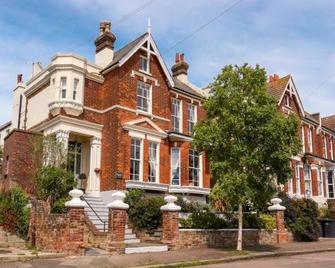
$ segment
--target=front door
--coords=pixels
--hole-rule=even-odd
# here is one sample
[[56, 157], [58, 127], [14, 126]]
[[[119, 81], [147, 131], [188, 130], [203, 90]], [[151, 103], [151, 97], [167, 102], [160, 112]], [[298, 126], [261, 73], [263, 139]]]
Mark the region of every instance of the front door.
[[68, 170], [72, 172], [77, 183], [77, 188], [82, 188], [82, 186], [79, 179], [82, 172], [82, 144], [78, 142], [74, 141], [75, 142], [71, 141], [69, 142], [68, 151]]

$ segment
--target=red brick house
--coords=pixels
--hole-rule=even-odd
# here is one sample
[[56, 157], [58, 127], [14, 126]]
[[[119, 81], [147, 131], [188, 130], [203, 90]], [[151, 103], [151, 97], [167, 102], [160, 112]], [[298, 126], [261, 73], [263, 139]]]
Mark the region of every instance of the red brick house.
[[152, 36], [150, 30], [118, 50], [113, 49], [116, 38], [111, 31], [109, 22], [101, 22], [100, 27], [100, 34], [95, 41], [96, 49], [95, 64], [84, 58], [70, 53], [58, 53], [51, 59], [51, 63], [44, 69], [40, 63], [34, 63], [32, 77], [26, 82], [22, 82], [22, 76], [18, 77], [17, 85], [14, 91], [14, 106], [10, 132], [5, 139], [3, 185], [8, 185], [13, 181], [28, 188], [30, 174], [25, 165], [17, 166], [18, 158], [25, 154], [28, 146], [17, 146], [15, 151], [12, 145], [18, 140], [22, 140], [23, 133], [32, 133], [55, 134], [63, 143], [73, 157], [69, 167], [78, 179], [78, 186], [84, 189], [88, 195], [97, 196], [108, 199], [112, 191], [119, 189], [141, 188], [151, 192], [170, 193], [180, 193], [190, 198], [205, 199], [210, 191], [210, 175], [205, 155], [193, 148], [191, 134], [195, 123], [205, 114], [202, 105], [204, 95], [203, 91], [188, 81], [188, 65], [182, 53], [177, 53], [175, 63], [172, 67], [172, 74], [167, 68]]
[[286, 192], [297, 197], [311, 197], [321, 205], [327, 202], [327, 199], [334, 199], [334, 186], [335, 180], [334, 176], [335, 164], [334, 154], [335, 116], [321, 118], [319, 113], [313, 114], [307, 113], [304, 109], [295, 84], [291, 75], [280, 78], [278, 75], [274, 75], [269, 78], [268, 91], [278, 102], [278, 110], [285, 114], [296, 113], [301, 120], [300, 135], [303, 147], [301, 153], [292, 158], [292, 167], [294, 171], [292, 177], [284, 187]]
[[[23, 83], [22, 75], [18, 75], [17, 84], [13, 96], [13, 113], [11, 122], [0, 127], [0, 147], [5, 140], [3, 174], [0, 184], [3, 188], [17, 182], [28, 191], [33, 192], [32, 175], [33, 171], [29, 162], [27, 140], [32, 133], [53, 134], [64, 143], [73, 159], [69, 166], [78, 180], [78, 187], [83, 188], [89, 196], [100, 196], [107, 202], [112, 192], [117, 189], [124, 190], [134, 188], [144, 189], [150, 192], [163, 193], [182, 194], [191, 199], [205, 199], [210, 191], [210, 173], [205, 154], [196, 151], [191, 145], [192, 139], [191, 134], [194, 124], [204, 116], [202, 104], [206, 92], [192, 84], [188, 79], [188, 65], [182, 53], [177, 53], [175, 63], [169, 71], [149, 30], [145, 33], [118, 50], [114, 49], [116, 38], [110, 29], [110, 22], [101, 22], [100, 33], [95, 41], [96, 49], [95, 64], [80, 56], [68, 53], [59, 53], [52, 57], [50, 64], [44, 69], [40, 63], [33, 64], [32, 78]], [[268, 91], [278, 102], [278, 110], [284, 114], [295, 113], [300, 117], [302, 124], [300, 132], [304, 150], [292, 159], [293, 177], [285, 186], [285, 190], [292, 195], [311, 197], [321, 204], [335, 197], [334, 154], [335, 116], [321, 118], [319, 114], [310, 114], [305, 111], [291, 74], [281, 78], [274, 74], [269, 80]]]

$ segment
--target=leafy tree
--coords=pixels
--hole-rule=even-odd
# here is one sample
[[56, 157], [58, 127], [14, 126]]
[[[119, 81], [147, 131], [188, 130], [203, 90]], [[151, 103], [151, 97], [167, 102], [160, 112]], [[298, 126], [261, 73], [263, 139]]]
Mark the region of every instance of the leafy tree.
[[207, 113], [203, 121], [196, 126], [194, 133], [194, 144], [201, 151], [205, 151], [211, 163], [212, 174], [217, 181], [214, 187], [214, 192], [223, 194], [226, 204], [232, 209], [238, 207], [238, 235], [237, 250], [242, 250], [242, 237], [243, 205], [251, 202], [255, 207], [264, 206], [276, 191], [276, 182], [280, 184], [285, 183], [291, 175], [292, 171], [290, 166], [291, 156], [300, 152], [301, 144], [297, 134], [298, 120], [295, 115], [285, 116], [278, 112], [275, 100], [266, 92], [266, 71], [258, 66], [254, 67], [245, 64], [241, 66], [228, 65], [224, 67], [211, 86], [210, 96], [205, 100], [204, 107]]

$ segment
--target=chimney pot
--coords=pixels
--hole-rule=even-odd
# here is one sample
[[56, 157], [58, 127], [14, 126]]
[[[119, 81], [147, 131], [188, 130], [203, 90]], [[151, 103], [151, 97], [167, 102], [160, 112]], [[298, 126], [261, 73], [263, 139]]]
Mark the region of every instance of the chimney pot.
[[22, 82], [23, 80], [23, 74], [18, 74], [17, 77], [17, 84]]

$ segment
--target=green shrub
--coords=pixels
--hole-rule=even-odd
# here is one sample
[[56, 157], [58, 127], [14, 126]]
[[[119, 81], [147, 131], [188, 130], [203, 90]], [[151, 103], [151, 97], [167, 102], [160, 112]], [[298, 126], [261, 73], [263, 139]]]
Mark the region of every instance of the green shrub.
[[146, 230], [150, 232], [155, 230], [162, 225], [162, 213], [160, 209], [165, 203], [163, 197], [159, 196], [144, 196], [143, 192], [135, 190], [130, 190], [127, 195], [125, 202], [129, 204], [128, 216], [131, 223], [137, 228], [141, 230]]
[[8, 231], [16, 234], [23, 239], [27, 239], [29, 222], [29, 209], [27, 208], [28, 200], [26, 193], [22, 189], [18, 187], [13, 187], [10, 191], [1, 193], [0, 196], [0, 224]]
[[229, 223], [225, 220], [221, 218], [220, 218], [215, 214], [211, 212], [207, 211], [203, 211], [201, 212], [197, 212], [193, 213], [186, 219], [181, 219], [180, 222], [182, 228], [205, 229], [218, 229], [225, 228], [229, 227]]
[[72, 199], [71, 198], [70, 196], [67, 197], [65, 197], [57, 199], [53, 204], [53, 208], [52, 206], [51, 211], [53, 213], [66, 213], [68, 212], [68, 208], [65, 205], [66, 202]]
[[37, 175], [37, 189], [39, 198], [46, 201], [49, 201], [50, 205], [53, 211], [54, 204], [57, 202], [58, 210], [61, 202], [57, 200], [68, 197], [69, 191], [73, 189], [76, 184], [73, 173], [67, 171], [61, 167], [45, 166], [40, 169]]
[[263, 228], [268, 231], [271, 232], [276, 228], [276, 218], [269, 214], [260, 214], [259, 216], [261, 223], [262, 228]]
[[323, 208], [319, 208], [318, 214], [319, 212], [319, 217], [324, 219], [326, 218], [330, 218], [331, 216], [330, 209], [327, 207], [321, 207]]
[[283, 200], [282, 205], [286, 207], [285, 214], [285, 223], [288, 229], [292, 231], [295, 239], [299, 241], [316, 241], [319, 239], [320, 227], [318, 220], [318, 207], [316, 202], [311, 199], [301, 198], [303, 199], [295, 199], [288, 197], [285, 193], [281, 193], [279, 197]]
[[207, 203], [199, 201], [191, 201], [185, 200], [182, 196], [178, 196], [177, 198], [176, 205], [180, 206], [181, 208], [181, 212], [191, 213], [203, 211], [208, 211], [210, 210], [210, 206]]

